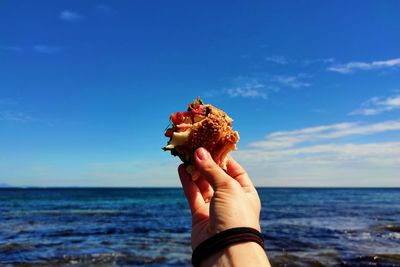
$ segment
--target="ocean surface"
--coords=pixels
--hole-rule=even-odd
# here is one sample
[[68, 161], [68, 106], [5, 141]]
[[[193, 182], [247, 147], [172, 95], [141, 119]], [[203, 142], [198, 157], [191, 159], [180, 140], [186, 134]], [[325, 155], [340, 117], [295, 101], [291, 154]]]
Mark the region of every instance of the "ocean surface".
[[[191, 219], [189, 211], [181, 189], [9, 189], [0, 189], [0, 266], [190, 266], [191, 249], [190, 242]], [[263, 206], [261, 217], [262, 230], [265, 238], [267, 252], [273, 266], [400, 266], [400, 189], [284, 189], [263, 188], [258, 189]]]

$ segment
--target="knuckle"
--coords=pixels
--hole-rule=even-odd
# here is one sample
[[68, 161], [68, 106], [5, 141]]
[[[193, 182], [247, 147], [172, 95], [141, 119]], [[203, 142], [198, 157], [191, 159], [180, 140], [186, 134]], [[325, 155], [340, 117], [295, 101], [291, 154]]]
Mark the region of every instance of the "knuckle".
[[203, 165], [203, 171], [206, 173], [214, 173], [216, 170], [217, 166], [215, 166], [215, 165], [211, 163], [207, 163]]
[[218, 183], [218, 186], [222, 188], [231, 188], [235, 187], [235, 180], [233, 179], [224, 179]]

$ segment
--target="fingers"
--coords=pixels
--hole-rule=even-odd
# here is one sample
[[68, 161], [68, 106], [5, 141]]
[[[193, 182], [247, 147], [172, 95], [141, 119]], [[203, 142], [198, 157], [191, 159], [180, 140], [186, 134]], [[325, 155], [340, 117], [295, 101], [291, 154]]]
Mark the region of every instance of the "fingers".
[[210, 202], [211, 199], [214, 193], [214, 191], [211, 186], [209, 182], [204, 178], [201, 176], [197, 178], [197, 179], [195, 182], [199, 189], [202, 195], [204, 200], [206, 203]]
[[221, 167], [216, 164], [212, 158], [209, 152], [203, 148], [198, 148], [195, 152], [194, 158], [196, 169], [200, 172], [201, 176], [205, 178], [211, 185], [214, 190], [220, 187], [227, 185], [227, 183], [231, 182], [231, 178], [223, 171]]
[[[215, 163], [211, 156], [209, 152], [203, 148], [198, 148], [195, 152], [194, 158], [196, 169], [200, 172], [201, 176], [205, 178], [211, 185], [214, 190], [218, 189], [220, 187], [228, 185], [232, 180], [232, 178], [238, 182], [242, 188], [245, 188], [251, 191], [256, 190], [250, 178], [244, 169], [229, 155], [228, 156], [227, 169], [226, 173]], [[203, 195], [206, 190], [200, 183], [196, 185], [198, 185]], [[203, 198], [207, 199], [207, 195]]]
[[179, 166], [178, 171], [185, 195], [189, 204], [190, 209], [193, 215], [193, 213], [197, 210], [203, 205], [205, 204], [203, 197], [199, 188], [192, 180], [190, 175], [186, 172], [185, 168], [187, 168], [183, 164]]
[[254, 186], [251, 180], [246, 171], [242, 168], [240, 164], [235, 161], [230, 155], [228, 155], [227, 170], [228, 175], [229, 175], [237, 181], [238, 181], [241, 186], [243, 187], [247, 187], [252, 189], [255, 187]]

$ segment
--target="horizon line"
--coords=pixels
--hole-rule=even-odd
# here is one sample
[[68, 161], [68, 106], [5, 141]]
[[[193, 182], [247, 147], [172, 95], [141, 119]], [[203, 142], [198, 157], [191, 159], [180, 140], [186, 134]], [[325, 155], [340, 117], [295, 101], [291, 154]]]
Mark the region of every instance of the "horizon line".
[[[0, 190], [5, 189], [182, 189], [182, 187], [176, 186], [17, 186], [10, 185], [6, 186], [0, 186]], [[400, 186], [254, 186], [258, 189], [400, 189]]]

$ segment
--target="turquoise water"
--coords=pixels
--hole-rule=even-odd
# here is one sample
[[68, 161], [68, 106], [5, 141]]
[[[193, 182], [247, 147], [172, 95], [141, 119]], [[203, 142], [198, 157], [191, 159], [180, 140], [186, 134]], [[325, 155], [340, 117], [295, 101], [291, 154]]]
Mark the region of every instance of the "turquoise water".
[[[190, 232], [191, 226], [190, 215], [181, 189], [74, 189], [0, 189], [0, 266], [190, 266], [191, 247], [190, 242]], [[261, 223], [267, 252], [274, 266], [400, 266], [400, 189], [281, 189], [263, 188], [258, 190], [263, 204]]]

